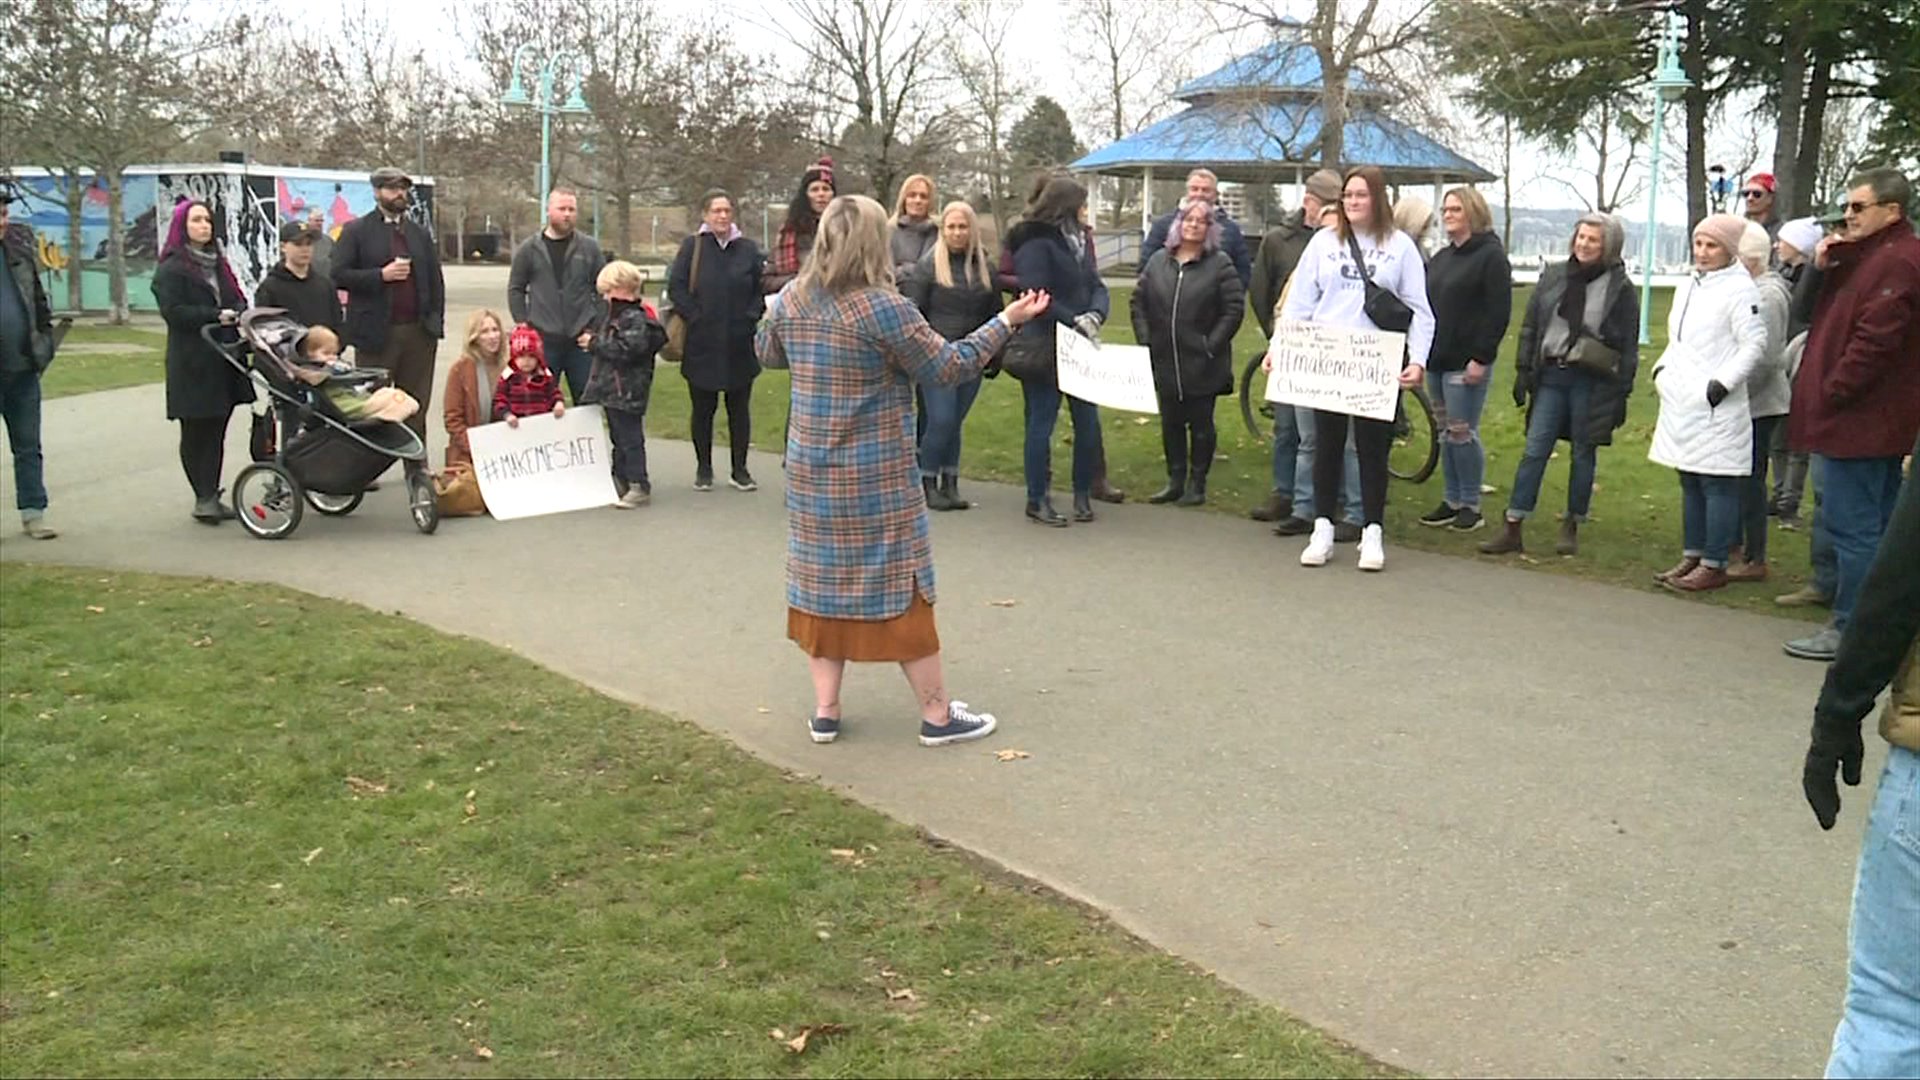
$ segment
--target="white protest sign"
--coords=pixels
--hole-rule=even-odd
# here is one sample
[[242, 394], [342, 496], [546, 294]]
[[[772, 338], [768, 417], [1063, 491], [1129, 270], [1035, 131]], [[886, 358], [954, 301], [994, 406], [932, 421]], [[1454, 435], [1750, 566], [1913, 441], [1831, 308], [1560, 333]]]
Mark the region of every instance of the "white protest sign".
[[1057, 382], [1062, 393], [1098, 405], [1134, 412], [1158, 414], [1158, 407], [1148, 350], [1145, 346], [1098, 345], [1065, 326], [1056, 325], [1057, 357]]
[[468, 429], [475, 473], [488, 510], [495, 519], [503, 520], [611, 505], [617, 498], [611, 475], [611, 453], [600, 406], [585, 406], [568, 409], [562, 417], [545, 414], [520, 419], [516, 428], [500, 422]]
[[1351, 329], [1290, 320], [1277, 321], [1267, 357], [1272, 361], [1265, 395], [1266, 400], [1387, 421], [1395, 419], [1406, 335], [1387, 331]]

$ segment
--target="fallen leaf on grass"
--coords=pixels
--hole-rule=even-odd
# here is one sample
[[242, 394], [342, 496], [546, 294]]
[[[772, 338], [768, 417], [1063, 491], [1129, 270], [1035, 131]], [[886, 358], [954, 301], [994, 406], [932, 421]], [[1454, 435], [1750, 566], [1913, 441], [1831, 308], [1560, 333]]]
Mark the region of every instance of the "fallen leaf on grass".
[[805, 1052], [810, 1039], [818, 1038], [822, 1039], [835, 1035], [843, 1034], [850, 1030], [846, 1025], [833, 1023], [803, 1026], [790, 1038], [779, 1028], [770, 1031], [770, 1037], [781, 1043], [790, 1053], [799, 1054]]
[[324, 847], [316, 847], [303, 856], [301, 861], [307, 865], [311, 865], [319, 855], [325, 851]]
[[917, 1002], [918, 998], [914, 990], [910, 988], [887, 988], [886, 995], [889, 1002]]
[[1030, 758], [1031, 754], [1022, 750], [1012, 749], [1002, 749], [991, 752], [999, 762], [1008, 762]]
[[483, 1045], [479, 1045], [474, 1048], [474, 1054], [477, 1059], [484, 1061], [490, 1061], [494, 1056], [494, 1052], [488, 1047]]
[[1145, 426], [1150, 422], [1150, 418], [1145, 416], [1135, 417], [1134, 422], [1136, 426]]
[[994, 600], [989, 602], [989, 606], [1005, 608], [1012, 608], [1018, 604], [1018, 600], [1013, 598]]
[[344, 781], [355, 794], [362, 795], [381, 795], [387, 793], [388, 789], [386, 785], [349, 774]]
[[190, 643], [192, 647], [199, 648], [209, 647], [214, 644], [213, 638], [209, 635], [204, 635]]
[[470, 790], [464, 797], [463, 820], [469, 820], [477, 816], [476, 790]]
[[95, 605], [87, 605], [85, 610], [96, 614], [105, 613], [106, 609], [104, 607]]

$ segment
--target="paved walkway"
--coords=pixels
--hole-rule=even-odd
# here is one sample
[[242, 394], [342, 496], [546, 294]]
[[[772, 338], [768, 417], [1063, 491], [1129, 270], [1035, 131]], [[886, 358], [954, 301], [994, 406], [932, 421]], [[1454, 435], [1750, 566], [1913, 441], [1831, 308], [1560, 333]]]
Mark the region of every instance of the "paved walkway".
[[[1025, 525], [1016, 489], [973, 484], [981, 509], [935, 519], [942, 631], [956, 694], [1001, 716], [1003, 731], [987, 744], [931, 752], [914, 744], [913, 701], [896, 670], [857, 667], [847, 686], [849, 733], [830, 748], [811, 745], [802, 728], [811, 699], [804, 664], [783, 636], [783, 514], [775, 459], [755, 458], [761, 493], [692, 493], [690, 447], [656, 442], [654, 506], [519, 521], [451, 520], [432, 538], [414, 532], [394, 483], [342, 521], [310, 516], [293, 540], [271, 544], [193, 524], [158, 386], [49, 401], [45, 424], [58, 542], [24, 541], [9, 511], [0, 556], [267, 581], [396, 608], [435, 627], [488, 639], [613, 694], [691, 719], [752, 751], [1095, 904], [1144, 937], [1388, 1061], [1427, 1073], [1527, 1075], [1807, 1075], [1819, 1072], [1842, 995], [1848, 894], [1869, 788], [1849, 793], [1841, 829], [1822, 835], [1798, 795], [1798, 763], [1821, 668], [1783, 658], [1778, 642], [1803, 625], [1465, 560], [1393, 550], [1387, 574], [1358, 575], [1348, 547], [1328, 570], [1299, 569], [1295, 549], [1242, 520], [1132, 505], [1108, 510], [1098, 525], [1054, 531]], [[544, 576], [498, 574], [508, 547], [545, 562]], [[1032, 758], [999, 764], [990, 748], [1025, 749]], [[245, 424], [234, 424], [230, 463], [242, 458]], [[1871, 739], [1867, 770], [1876, 776], [1884, 746]]]

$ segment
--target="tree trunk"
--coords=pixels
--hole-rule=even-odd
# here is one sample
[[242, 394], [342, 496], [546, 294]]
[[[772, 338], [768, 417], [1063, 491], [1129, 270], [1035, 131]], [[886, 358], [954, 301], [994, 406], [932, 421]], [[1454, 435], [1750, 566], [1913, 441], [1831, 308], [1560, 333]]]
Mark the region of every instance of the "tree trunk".
[[1512, 186], [1511, 182], [1512, 170], [1512, 118], [1510, 114], [1503, 114], [1502, 188], [1503, 192], [1503, 248], [1510, 253], [1512, 246]]
[[1323, 72], [1323, 91], [1321, 100], [1322, 128], [1320, 135], [1320, 159], [1323, 166], [1341, 172], [1344, 153], [1344, 127], [1347, 114], [1347, 72], [1332, 68], [1333, 59], [1329, 51], [1322, 54]]
[[111, 323], [115, 325], [124, 325], [131, 320], [127, 292], [127, 277], [123, 226], [124, 169], [114, 168], [108, 172], [108, 259]]
[[1824, 136], [1825, 115], [1830, 98], [1833, 63], [1827, 57], [1815, 57], [1803, 110], [1799, 141], [1799, 152], [1793, 164], [1794, 190], [1798, 198], [1798, 205], [1792, 208], [1795, 215], [1804, 215], [1816, 199], [1824, 199], [1833, 193], [1817, 191], [1818, 171]]
[[1708, 75], [1706, 36], [1706, 23], [1709, 17], [1708, 0], [1685, 0], [1683, 12], [1688, 24], [1681, 50], [1682, 67], [1691, 83], [1684, 96], [1686, 136], [1686, 187], [1689, 227], [1708, 216], [1705, 134], [1706, 120], [1710, 101], [1705, 85]]
[[68, 215], [68, 260], [67, 265], [68, 309], [76, 312], [84, 309], [82, 258], [84, 241], [82, 225], [86, 184], [78, 169], [71, 169], [66, 172], [66, 203]]
[[1595, 175], [1596, 188], [1593, 208], [1600, 213], [1612, 213], [1612, 208], [1607, 201], [1606, 180], [1610, 146], [1611, 112], [1610, 104], [1602, 100], [1598, 120], [1599, 130], [1596, 142], [1597, 160]]
[[620, 250], [623, 255], [630, 258], [633, 251], [632, 216], [632, 191], [625, 190], [615, 193], [615, 210], [619, 225]]
[[1809, 30], [1807, 13], [1802, 9], [1787, 29], [1778, 91], [1776, 133], [1772, 171], [1777, 181], [1776, 205], [1782, 217], [1799, 216], [1806, 203], [1806, 187], [1799, 183], [1796, 173], [1803, 98], [1805, 89]]

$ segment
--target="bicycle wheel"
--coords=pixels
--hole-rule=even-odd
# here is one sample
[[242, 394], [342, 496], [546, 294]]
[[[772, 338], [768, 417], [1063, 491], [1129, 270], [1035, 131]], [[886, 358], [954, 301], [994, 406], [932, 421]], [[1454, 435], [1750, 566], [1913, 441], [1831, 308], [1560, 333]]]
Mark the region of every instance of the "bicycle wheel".
[[1421, 483], [1430, 477], [1438, 464], [1440, 453], [1439, 434], [1430, 400], [1424, 387], [1402, 388], [1394, 428], [1394, 437], [1388, 465], [1390, 475], [1406, 482]]
[[[1274, 415], [1274, 405], [1262, 396], [1257, 396], [1254, 389], [1255, 381], [1261, 370], [1265, 354], [1261, 353], [1249, 358], [1242, 372], [1239, 383], [1239, 399], [1242, 418], [1250, 434], [1257, 440], [1268, 439], [1272, 433], [1271, 421]], [[1268, 422], [1264, 427], [1260, 422], [1261, 418]]]

